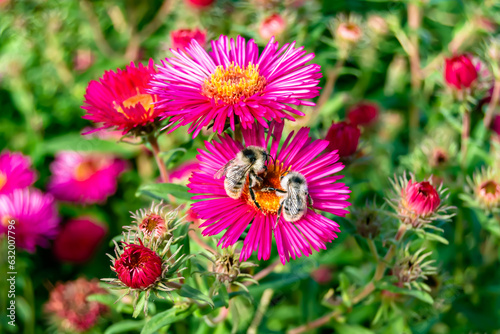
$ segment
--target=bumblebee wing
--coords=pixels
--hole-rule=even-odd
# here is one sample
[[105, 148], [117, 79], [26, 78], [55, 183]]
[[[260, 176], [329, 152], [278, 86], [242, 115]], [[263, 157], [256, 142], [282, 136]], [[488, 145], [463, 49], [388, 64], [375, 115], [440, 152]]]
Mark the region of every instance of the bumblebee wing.
[[225, 184], [227, 188], [238, 190], [243, 188], [244, 184], [246, 180], [246, 176], [251, 167], [251, 165], [244, 164], [246, 165], [233, 165], [229, 168], [228, 168], [226, 173]]
[[222, 167], [218, 170], [214, 176], [215, 179], [219, 179], [226, 175], [229, 167], [234, 161], [234, 159], [231, 159]]

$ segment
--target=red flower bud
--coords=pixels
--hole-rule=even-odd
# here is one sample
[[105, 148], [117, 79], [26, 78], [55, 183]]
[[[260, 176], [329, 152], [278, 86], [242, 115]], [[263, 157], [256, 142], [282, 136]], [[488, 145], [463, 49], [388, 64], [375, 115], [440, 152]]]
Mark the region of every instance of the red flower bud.
[[409, 210], [417, 215], [426, 216], [434, 212], [438, 208], [440, 204], [440, 200], [439, 195], [433, 185], [426, 181], [418, 182], [414, 182], [410, 180], [407, 186], [403, 191], [402, 197], [404, 202]]
[[104, 225], [85, 218], [71, 220], [64, 226], [54, 242], [53, 251], [55, 255], [61, 262], [84, 263], [91, 259], [100, 243], [106, 235], [107, 229]]
[[278, 14], [273, 14], [262, 21], [259, 28], [259, 34], [263, 39], [268, 40], [274, 36], [279, 36], [286, 28], [286, 23], [282, 17]]
[[196, 8], [202, 9], [210, 6], [216, 1], [214, 0], [186, 0], [186, 3]]
[[369, 102], [361, 102], [354, 106], [349, 109], [347, 117], [351, 123], [356, 125], [363, 126], [367, 126], [372, 124], [377, 119], [379, 112], [379, 108], [377, 104]]
[[179, 49], [183, 50], [186, 47], [191, 43], [192, 39], [196, 40], [202, 47], [205, 47], [206, 41], [206, 32], [199, 29], [180, 29], [171, 32], [171, 48], [175, 50]]
[[500, 136], [500, 115], [496, 115], [493, 120], [491, 124], [491, 128], [496, 134]]
[[351, 124], [344, 122], [340, 122], [338, 123], [333, 123], [328, 132], [325, 139], [329, 141], [328, 149], [331, 151], [338, 150], [339, 157], [346, 157], [351, 155], [355, 153], [357, 149], [358, 144], [360, 135], [360, 131], [356, 125]]
[[450, 87], [455, 88], [459, 90], [466, 88], [470, 88], [476, 80], [478, 76], [477, 69], [473, 64], [470, 58], [466, 55], [461, 55], [445, 59], [445, 70], [444, 77], [446, 82]]
[[162, 274], [162, 259], [152, 250], [142, 245], [132, 244], [126, 244], [120, 257], [114, 262], [114, 270], [117, 274], [120, 281], [127, 286], [134, 289], [144, 289], [150, 286], [159, 280]]

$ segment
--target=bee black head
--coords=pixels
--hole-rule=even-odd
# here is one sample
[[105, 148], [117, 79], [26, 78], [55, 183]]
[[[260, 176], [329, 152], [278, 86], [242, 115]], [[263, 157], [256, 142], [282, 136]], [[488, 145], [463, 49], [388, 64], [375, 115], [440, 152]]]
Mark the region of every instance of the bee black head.
[[290, 182], [297, 184], [303, 184], [304, 182], [304, 181], [301, 177], [295, 176], [293, 176], [290, 180]]
[[255, 162], [257, 158], [255, 152], [251, 149], [245, 148], [242, 152], [242, 153], [251, 163]]

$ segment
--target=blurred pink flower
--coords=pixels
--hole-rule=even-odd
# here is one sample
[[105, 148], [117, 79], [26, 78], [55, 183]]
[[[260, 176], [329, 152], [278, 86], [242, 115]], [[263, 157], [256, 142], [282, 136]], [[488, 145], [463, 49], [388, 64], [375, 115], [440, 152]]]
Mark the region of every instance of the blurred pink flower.
[[84, 204], [90, 204], [104, 202], [111, 195], [115, 193], [117, 185], [117, 180], [120, 175], [126, 168], [126, 161], [107, 155], [92, 153], [88, 153], [69, 151], [62, 151], [57, 154], [55, 159], [50, 167], [52, 174], [48, 186], [49, 191], [59, 200]]
[[170, 180], [171, 182], [182, 183], [187, 183], [193, 172], [198, 171], [199, 169], [199, 162], [196, 160], [190, 160], [180, 165], [174, 169], [170, 171]]
[[378, 104], [366, 101], [365, 102], [361, 102], [351, 107], [348, 111], [347, 117], [352, 124], [360, 126], [368, 126], [374, 123], [378, 117], [379, 113], [379, 109]]
[[299, 105], [314, 106], [309, 100], [319, 95], [320, 66], [316, 64], [306, 64], [314, 58], [314, 54], [307, 54], [303, 47], [296, 48], [295, 43], [287, 44], [280, 48], [277, 42], [272, 38], [260, 54], [258, 46], [253, 40], [247, 41], [239, 35], [236, 39], [231, 39], [226, 36], [222, 36], [211, 42], [213, 52], [207, 53], [194, 39], [184, 52], [172, 51], [174, 57], [166, 59], [158, 69], [158, 73], [153, 81], [154, 88], [150, 90], [152, 94], [158, 95], [159, 106], [168, 110], [162, 116], [170, 117], [171, 132], [181, 126], [189, 125], [188, 133], [194, 132], [193, 138], [205, 127], [213, 124], [213, 132], [222, 133], [227, 124], [234, 130], [238, 121], [243, 129], [251, 128], [257, 122], [267, 128], [267, 120], [294, 120], [293, 115], [305, 115], [300, 111], [295, 109], [290, 105]]
[[15, 234], [16, 247], [20, 248], [32, 253], [35, 252], [36, 246], [48, 247], [48, 239], [52, 239], [57, 233], [59, 221], [55, 204], [53, 197], [48, 194], [43, 194], [40, 190], [36, 189], [25, 188], [15, 190], [9, 194], [0, 195], [0, 234], [6, 234], [11, 220], [15, 221], [13, 230]]
[[55, 257], [64, 262], [79, 263], [85, 263], [91, 259], [100, 243], [104, 238], [107, 232], [107, 227], [103, 224], [95, 221], [91, 219], [82, 217], [82, 218], [73, 219], [69, 221], [62, 227], [61, 231], [56, 238], [53, 244], [53, 250]]
[[286, 23], [282, 16], [278, 14], [273, 14], [262, 21], [259, 28], [259, 34], [264, 40], [268, 40], [274, 36], [275, 37], [279, 36], [285, 31], [286, 27]]
[[337, 123], [333, 122], [325, 138], [329, 143], [328, 150], [332, 151], [337, 150], [340, 157], [347, 157], [355, 153], [357, 150], [360, 135], [360, 131], [356, 125], [350, 124], [346, 122], [339, 122]]
[[86, 114], [82, 118], [98, 123], [100, 127], [84, 134], [88, 134], [103, 129], [111, 128], [117, 130], [121, 130], [123, 135], [133, 130], [136, 135], [141, 135], [145, 132], [152, 131], [154, 127], [152, 124], [157, 118], [163, 110], [154, 104], [157, 100], [155, 95], [151, 95], [147, 91], [150, 86], [150, 82], [152, 75], [156, 73], [153, 60], [150, 60], [147, 66], [140, 64], [136, 67], [133, 62], [123, 70], [117, 69], [116, 73], [112, 71], [106, 71], [99, 81], [92, 80], [89, 84], [86, 91], [84, 105], [81, 107], [86, 110]]
[[0, 154], [0, 194], [5, 194], [10, 193], [14, 190], [20, 188], [24, 188], [32, 185], [36, 179], [36, 172], [31, 169], [31, 162], [30, 158], [20, 153], [6, 151]]
[[84, 71], [91, 67], [94, 62], [96, 57], [92, 51], [88, 49], [77, 49], [73, 61], [73, 67], [75, 71], [83, 72]]
[[182, 50], [190, 44], [192, 39], [194, 39], [201, 45], [199, 46], [205, 47], [206, 41], [206, 32], [197, 28], [195, 29], [182, 29], [176, 30], [171, 32], [171, 48], [175, 50], [181, 49]]
[[[313, 250], [326, 249], [326, 243], [332, 242], [340, 231], [338, 224], [320, 213], [322, 210], [337, 216], [343, 216], [348, 212], [344, 209], [351, 204], [347, 202], [350, 190], [345, 184], [335, 182], [344, 176], [334, 174], [343, 169], [343, 164], [338, 161], [338, 155], [334, 153], [321, 154], [329, 143], [323, 140], [312, 140], [309, 136], [309, 128], [301, 128], [294, 137], [293, 132], [286, 137], [283, 146], [279, 147], [282, 137], [283, 123], [272, 122], [268, 133], [262, 126], [255, 126], [250, 129], [243, 130], [244, 144], [227, 135], [219, 136], [219, 141], [206, 142], [206, 150], [199, 150], [200, 172], [194, 172], [189, 184], [190, 192], [197, 194], [193, 199], [204, 199], [193, 204], [191, 208], [204, 222], [201, 226], [203, 236], [216, 235], [226, 230], [218, 243], [225, 249], [238, 241], [245, 229], [250, 226], [244, 241], [239, 261], [246, 261], [254, 251], [258, 251], [258, 258], [266, 260], [270, 258], [273, 232], [281, 262], [285, 263], [298, 257], [311, 255]], [[270, 154], [275, 162], [267, 162], [267, 173], [260, 175], [264, 178], [261, 184], [252, 188], [254, 195], [254, 200], [246, 186], [240, 198], [234, 199], [228, 196], [224, 187], [224, 179], [215, 179], [214, 175], [244, 148], [251, 145], [267, 148], [270, 144]], [[261, 189], [269, 187], [277, 187], [282, 190], [279, 178], [290, 172], [298, 172], [306, 179], [308, 191], [312, 199], [311, 207], [295, 222], [286, 221], [282, 214], [278, 217], [280, 198], [275, 192], [269, 192]]]
[[84, 278], [80, 278], [76, 280], [64, 283], [58, 282], [54, 289], [50, 292], [49, 299], [44, 306], [44, 311], [61, 332], [78, 333], [84, 332], [95, 326], [101, 316], [108, 311], [108, 307], [96, 301], [88, 301], [87, 297], [94, 294], [107, 294], [106, 290], [99, 287], [99, 280], [93, 280], [90, 281]]
[[462, 54], [464, 55], [460, 55], [445, 59], [445, 68], [444, 77], [446, 82], [450, 87], [455, 88], [459, 90], [466, 88], [470, 88], [476, 81], [478, 77], [478, 71], [477, 67], [473, 64], [472, 59], [468, 55]]

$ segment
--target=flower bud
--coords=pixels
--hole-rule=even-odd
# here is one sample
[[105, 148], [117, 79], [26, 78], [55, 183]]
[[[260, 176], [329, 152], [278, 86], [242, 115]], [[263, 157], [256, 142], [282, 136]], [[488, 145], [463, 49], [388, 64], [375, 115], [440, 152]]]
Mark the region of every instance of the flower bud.
[[393, 275], [397, 277], [399, 284], [411, 289], [413, 287], [419, 290], [428, 288], [425, 283], [420, 280], [427, 280], [429, 275], [436, 274], [437, 270], [432, 264], [436, 261], [434, 260], [428, 260], [424, 262], [424, 260], [432, 254], [432, 252], [422, 253], [426, 250], [422, 248], [414, 253], [410, 253], [408, 245], [399, 256], [393, 269]]
[[486, 169], [484, 168], [474, 174], [473, 179], [468, 178], [469, 188], [469, 193], [471, 193], [473, 197], [467, 196], [463, 198], [468, 202], [470, 206], [489, 211], [496, 211], [500, 206], [500, 179], [492, 168]]
[[405, 209], [410, 210], [410, 211], [422, 216], [427, 216], [431, 214], [436, 211], [440, 204], [440, 199], [438, 193], [433, 185], [426, 181], [418, 182], [414, 182], [410, 180], [407, 187], [403, 191], [402, 195], [403, 199], [403, 202], [406, 207]]
[[315, 281], [319, 284], [328, 284], [332, 279], [332, 269], [327, 266], [321, 264], [318, 268], [313, 271], [312, 271], [311, 275], [314, 281]]
[[185, 1], [188, 5], [198, 9], [204, 9], [209, 7], [216, 1], [214, 0], [185, 0]]
[[135, 224], [131, 227], [127, 226], [123, 227], [129, 231], [138, 232], [140, 238], [149, 239], [162, 239], [171, 237], [174, 231], [182, 221], [176, 219], [178, 212], [177, 210], [170, 210], [169, 206], [162, 203], [156, 204], [153, 201], [151, 205], [148, 209], [142, 209], [132, 214]]
[[94, 254], [97, 248], [107, 233], [107, 227], [104, 225], [87, 218], [79, 218], [71, 220], [64, 226], [54, 242], [53, 247], [54, 255], [61, 261], [75, 263], [84, 263], [90, 260]]
[[96, 58], [94, 54], [91, 50], [90, 50], [81, 49], [77, 50], [73, 60], [73, 68], [74, 70], [79, 72], [83, 72], [90, 68], [95, 61]]
[[377, 104], [369, 102], [361, 102], [354, 106], [349, 109], [347, 117], [352, 124], [360, 126], [368, 126], [373, 124], [377, 118], [379, 114], [379, 108]]
[[175, 50], [183, 50], [190, 44], [193, 39], [197, 41], [201, 46], [201, 47], [205, 47], [206, 43], [206, 32], [196, 28], [197, 29], [182, 29], [176, 30], [171, 32], [171, 48]]
[[361, 38], [363, 33], [361, 27], [357, 24], [354, 22], [340, 22], [336, 30], [336, 37], [340, 40], [348, 43], [353, 44], [357, 43]]
[[332, 123], [332, 124], [325, 138], [329, 142], [328, 149], [329, 151], [338, 150], [339, 157], [346, 157], [351, 155], [355, 153], [357, 149], [360, 135], [360, 131], [356, 125], [350, 124], [346, 122], [341, 122], [337, 123]]
[[477, 69], [472, 62], [468, 55], [463, 55], [455, 56], [451, 58], [445, 58], [445, 67], [444, 78], [448, 86], [455, 89], [460, 90], [470, 88], [476, 81], [478, 77]]
[[162, 259], [152, 250], [142, 245], [132, 244], [126, 244], [121, 255], [114, 263], [114, 267], [112, 268], [117, 274], [118, 278], [124, 285], [133, 289], [145, 289], [153, 285], [161, 279], [163, 269], [162, 268]]
[[263, 40], [268, 40], [274, 36], [276, 37], [280, 35], [285, 31], [286, 27], [286, 23], [282, 16], [278, 14], [273, 14], [262, 21], [259, 28], [259, 33]]

